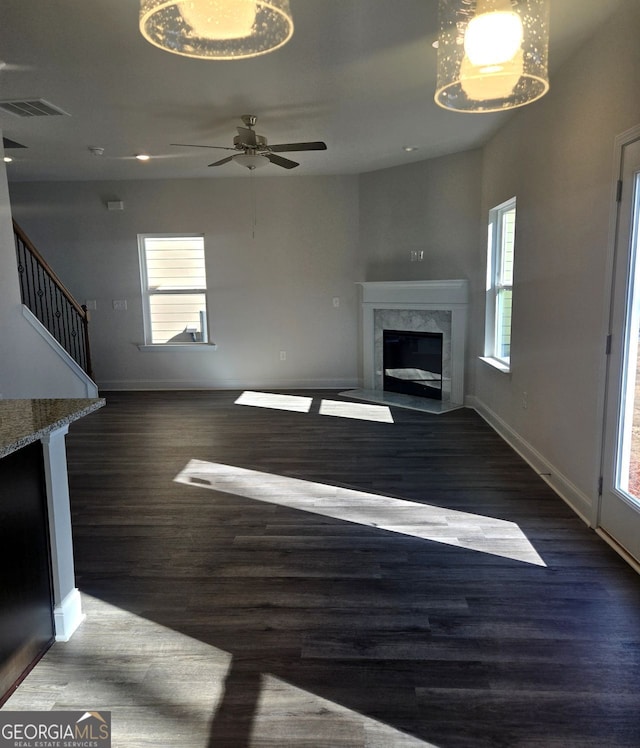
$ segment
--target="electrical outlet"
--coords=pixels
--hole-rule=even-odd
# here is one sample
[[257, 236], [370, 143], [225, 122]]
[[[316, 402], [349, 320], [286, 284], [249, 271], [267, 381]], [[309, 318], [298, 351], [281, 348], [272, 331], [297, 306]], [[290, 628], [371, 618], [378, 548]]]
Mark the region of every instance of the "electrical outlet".
[[411, 262], [415, 262], [418, 261], [418, 251], [416, 250], [410, 250], [410, 260]]
[[333, 297], [332, 303], [334, 308], [339, 308], [340, 304], [340, 298], [336, 296], [337, 297]]
[[280, 361], [285, 361], [287, 357], [287, 355], [286, 351], [282, 350], [279, 353], [279, 354]]
[[522, 408], [524, 409], [528, 409], [528, 394], [526, 391], [522, 391]]

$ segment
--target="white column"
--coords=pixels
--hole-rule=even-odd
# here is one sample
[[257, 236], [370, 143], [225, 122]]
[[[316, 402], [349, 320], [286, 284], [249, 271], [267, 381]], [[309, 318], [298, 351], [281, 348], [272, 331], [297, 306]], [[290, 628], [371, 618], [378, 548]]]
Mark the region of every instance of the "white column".
[[71, 518], [65, 442], [65, 436], [68, 431], [68, 426], [64, 426], [51, 432], [42, 438], [49, 523], [54, 601], [54, 617], [56, 641], [67, 641], [85, 617], [82, 611], [80, 594], [75, 585], [75, 578]]

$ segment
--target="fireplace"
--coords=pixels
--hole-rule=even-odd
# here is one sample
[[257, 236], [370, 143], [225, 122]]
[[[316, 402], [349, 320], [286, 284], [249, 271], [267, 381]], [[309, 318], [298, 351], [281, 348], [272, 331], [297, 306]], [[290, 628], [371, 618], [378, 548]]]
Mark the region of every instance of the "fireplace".
[[436, 332], [426, 332], [391, 330], [384, 329], [383, 334], [383, 389], [387, 391], [442, 400], [443, 388], [443, 334]]
[[[440, 396], [421, 398], [423, 404], [433, 403], [434, 412], [441, 412], [464, 405], [464, 374], [468, 302], [468, 282], [464, 280], [367, 282], [360, 283], [362, 290], [362, 380], [365, 392], [370, 393], [373, 399], [388, 392], [384, 374], [385, 368], [403, 368], [403, 366], [384, 367], [384, 332], [436, 334], [442, 338], [442, 361], [440, 371]], [[430, 364], [426, 366], [409, 367], [436, 373]], [[400, 394], [392, 397], [405, 397]]]

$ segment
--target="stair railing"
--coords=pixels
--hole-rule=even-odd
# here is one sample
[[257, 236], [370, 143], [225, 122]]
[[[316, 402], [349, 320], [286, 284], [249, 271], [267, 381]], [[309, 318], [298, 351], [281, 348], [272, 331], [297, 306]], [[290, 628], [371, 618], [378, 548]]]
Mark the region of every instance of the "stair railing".
[[86, 305], [80, 305], [74, 298], [15, 221], [13, 221], [22, 303], [26, 306], [84, 371], [93, 379], [91, 362], [88, 327], [89, 317]]

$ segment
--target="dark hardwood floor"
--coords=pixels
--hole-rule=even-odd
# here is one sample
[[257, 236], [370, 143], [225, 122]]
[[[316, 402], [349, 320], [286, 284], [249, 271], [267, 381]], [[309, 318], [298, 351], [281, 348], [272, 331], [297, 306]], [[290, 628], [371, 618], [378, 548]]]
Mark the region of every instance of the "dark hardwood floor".
[[473, 411], [464, 409], [439, 416], [393, 408], [394, 424], [319, 414], [321, 399], [342, 400], [335, 392], [297, 392], [314, 400], [308, 413], [236, 405], [237, 392], [106, 393], [108, 406], [71, 426], [68, 447], [77, 576], [88, 618], [68, 644], [56, 643], [4, 708], [112, 710], [114, 748], [162, 747], [385, 748], [573, 748], [640, 747], [640, 577], [583, 523]]

